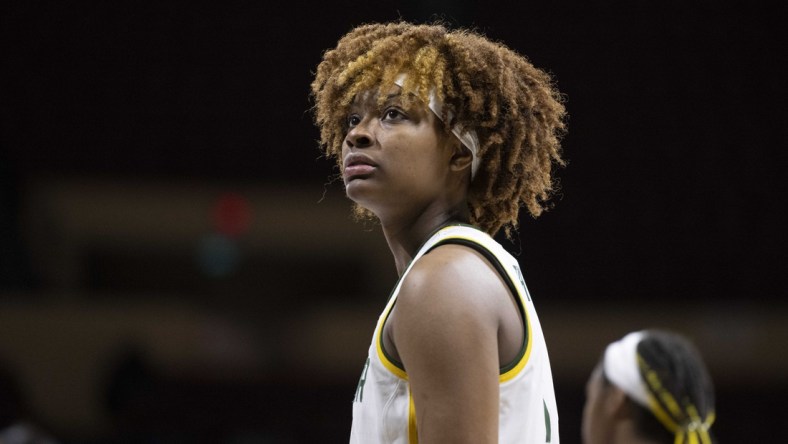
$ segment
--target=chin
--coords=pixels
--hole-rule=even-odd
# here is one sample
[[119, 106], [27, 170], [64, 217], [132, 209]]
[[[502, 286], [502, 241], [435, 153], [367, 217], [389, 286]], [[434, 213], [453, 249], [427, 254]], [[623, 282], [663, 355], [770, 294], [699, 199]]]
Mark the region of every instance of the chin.
[[372, 195], [373, 193], [369, 184], [364, 179], [355, 179], [350, 182], [345, 184], [345, 192], [347, 197], [358, 204], [364, 206], [372, 201]]
[[358, 221], [367, 221], [380, 220], [379, 216], [369, 205], [365, 205], [366, 200], [360, 199], [355, 198], [348, 193], [347, 196], [350, 200], [354, 202], [353, 209], [353, 217]]

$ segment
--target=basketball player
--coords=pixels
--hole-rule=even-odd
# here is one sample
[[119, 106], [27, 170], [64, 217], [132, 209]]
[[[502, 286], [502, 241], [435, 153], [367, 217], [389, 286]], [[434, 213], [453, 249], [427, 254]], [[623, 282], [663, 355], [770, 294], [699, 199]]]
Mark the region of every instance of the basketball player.
[[583, 415], [582, 431], [584, 444], [639, 444], [648, 443], [711, 444], [713, 440], [710, 429], [715, 417], [714, 410], [714, 394], [712, 382], [698, 351], [685, 337], [670, 332], [657, 330], [647, 330], [628, 334], [624, 338], [609, 345], [587, 384], [587, 398]]
[[534, 218], [541, 213], [552, 189], [554, 166], [561, 163], [559, 137], [564, 129], [565, 108], [549, 76], [516, 52], [471, 31], [399, 22], [359, 26], [340, 39], [336, 48], [325, 53], [312, 84], [316, 121], [326, 155], [336, 157], [348, 197], [355, 202], [358, 216], [378, 219], [394, 259], [399, 279], [379, 319], [354, 399], [351, 443], [559, 443], [558, 422], [550, 365], [540, 323], [517, 261], [491, 237], [500, 230], [509, 235], [518, 226], [518, 211], [524, 207]]

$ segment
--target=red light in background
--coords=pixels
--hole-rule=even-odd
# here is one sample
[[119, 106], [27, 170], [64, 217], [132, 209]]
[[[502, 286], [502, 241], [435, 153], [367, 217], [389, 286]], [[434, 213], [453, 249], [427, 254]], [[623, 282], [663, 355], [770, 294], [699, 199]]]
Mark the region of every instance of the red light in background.
[[215, 231], [230, 238], [235, 238], [247, 232], [251, 225], [252, 216], [251, 211], [251, 206], [247, 198], [235, 193], [226, 193], [219, 197], [213, 209], [213, 219]]

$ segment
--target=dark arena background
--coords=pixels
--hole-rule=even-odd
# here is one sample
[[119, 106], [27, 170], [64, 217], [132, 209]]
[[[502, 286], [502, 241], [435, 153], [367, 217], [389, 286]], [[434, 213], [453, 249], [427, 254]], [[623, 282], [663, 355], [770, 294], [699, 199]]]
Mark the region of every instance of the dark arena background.
[[563, 145], [569, 166], [559, 171], [561, 189], [550, 212], [536, 220], [523, 216], [519, 236], [505, 245], [519, 257], [545, 331], [553, 365], [563, 443], [579, 443], [584, 384], [606, 344], [630, 331], [648, 327], [670, 328], [689, 336], [701, 350], [717, 387], [717, 437], [724, 443], [788, 442], [783, 415], [788, 389], [788, 273], [785, 242], [786, 86], [783, 3], [752, 1], [581, 2], [421, 1], [382, 2], [161, 2], [7, 1], [0, 9], [0, 427], [24, 423], [65, 443], [347, 443], [353, 395], [376, 319], [396, 279], [393, 261], [377, 226], [354, 223], [332, 164], [320, 157], [310, 111], [309, 82], [322, 53], [357, 24], [401, 18], [421, 22], [438, 18], [453, 26], [471, 27], [527, 55], [534, 64], [551, 72], [567, 100], [569, 130]]

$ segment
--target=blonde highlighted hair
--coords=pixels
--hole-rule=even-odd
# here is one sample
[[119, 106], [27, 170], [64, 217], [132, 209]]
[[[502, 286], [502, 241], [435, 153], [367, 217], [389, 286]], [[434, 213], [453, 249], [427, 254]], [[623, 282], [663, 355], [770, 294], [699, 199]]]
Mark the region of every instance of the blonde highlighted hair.
[[536, 68], [524, 57], [505, 46], [470, 30], [450, 30], [440, 24], [394, 23], [360, 25], [340, 39], [336, 47], [326, 52], [311, 85], [316, 123], [320, 130], [320, 141], [325, 153], [339, 162], [347, 127], [347, 111], [356, 94], [363, 91], [389, 89], [400, 74], [408, 74], [402, 88], [427, 103], [430, 90], [443, 102], [442, 118], [446, 132], [456, 125], [475, 130], [479, 139], [480, 169], [471, 184], [468, 197], [471, 222], [492, 235], [503, 229], [508, 237], [518, 226], [519, 209], [524, 206], [534, 218], [541, 214], [555, 188], [554, 170], [556, 165], [564, 165], [561, 153], [560, 139], [565, 130], [565, 110], [562, 97], [548, 74]]

